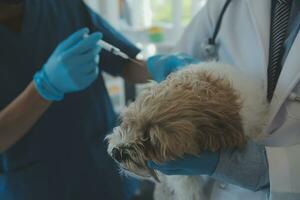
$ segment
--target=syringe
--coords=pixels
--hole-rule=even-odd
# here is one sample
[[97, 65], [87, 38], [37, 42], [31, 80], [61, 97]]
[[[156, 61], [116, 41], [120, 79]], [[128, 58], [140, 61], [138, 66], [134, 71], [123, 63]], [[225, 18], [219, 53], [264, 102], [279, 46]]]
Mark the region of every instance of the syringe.
[[127, 59], [139, 66], [144, 67], [143, 62], [137, 60], [128, 56], [127, 54], [123, 52], [118, 48], [102, 40], [99, 40], [98, 42], [98, 46], [99, 45], [105, 50], [117, 56], [119, 56], [125, 59]]
[[123, 52], [118, 48], [102, 40], [99, 40], [98, 43], [102, 48], [111, 53], [117, 56], [119, 56], [125, 59], [129, 59], [130, 57], [126, 54]]

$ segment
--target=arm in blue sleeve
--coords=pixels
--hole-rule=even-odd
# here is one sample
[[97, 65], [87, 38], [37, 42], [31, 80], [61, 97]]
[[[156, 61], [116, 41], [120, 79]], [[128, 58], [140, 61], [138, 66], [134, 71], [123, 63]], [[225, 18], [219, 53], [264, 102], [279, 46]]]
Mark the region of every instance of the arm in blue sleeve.
[[265, 147], [257, 144], [253, 142], [249, 141], [246, 146], [243, 150], [226, 150], [221, 152], [219, 162], [215, 171], [212, 175], [212, 177], [223, 182], [236, 185], [245, 188], [255, 191], [265, 189], [269, 187], [269, 176], [268, 165]]
[[[103, 40], [117, 47], [122, 51], [132, 58], [135, 58], [136, 56], [140, 51], [136, 46], [127, 39], [119, 32], [116, 30], [105, 20], [89, 8], [88, 6], [84, 5], [85, 6], [88, 13], [88, 25], [92, 32], [97, 31], [101, 32], [103, 35]], [[101, 53], [100, 65], [103, 70], [111, 74], [112, 75], [119, 75], [123, 72], [122, 68], [127, 64], [128, 60], [126, 60], [120, 57], [114, 55], [103, 50]]]

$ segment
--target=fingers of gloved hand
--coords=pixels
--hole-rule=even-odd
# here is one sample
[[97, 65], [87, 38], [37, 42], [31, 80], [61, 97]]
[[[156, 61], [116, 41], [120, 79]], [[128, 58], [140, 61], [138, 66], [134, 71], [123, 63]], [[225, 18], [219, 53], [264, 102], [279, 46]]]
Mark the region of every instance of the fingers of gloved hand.
[[96, 63], [97, 64], [101, 63], [100, 62], [100, 55], [98, 54], [94, 59], [94, 60]]
[[85, 38], [84, 37], [84, 36], [89, 33], [89, 29], [87, 28], [82, 28], [71, 35], [66, 39], [59, 45], [57, 50], [60, 51], [65, 51], [67, 50], [78, 43], [80, 41]]
[[205, 151], [198, 155], [197, 156], [191, 155], [186, 155], [182, 158], [177, 158], [176, 160], [172, 160], [165, 162], [161, 164], [157, 164], [152, 161], [148, 161], [148, 166], [149, 168], [166, 170], [170, 169], [171, 170], [175, 170], [179, 169], [188, 168], [192, 166], [198, 165], [203, 165], [201, 164], [210, 162], [210, 160], [218, 155], [219, 154], [215, 152]]
[[102, 38], [102, 34], [98, 32], [96, 32], [88, 36], [82, 40], [77, 44], [66, 52], [66, 55], [69, 56], [84, 54], [91, 49], [95, 48], [95, 45], [96, 47], [98, 41]]
[[166, 79], [166, 77], [167, 77], [169, 73], [162, 73], [157, 75], [156, 74], [155, 81], [157, 81], [159, 83]]
[[72, 79], [76, 79], [78, 80], [82, 78], [83, 76], [87, 76], [91, 74], [95, 74], [94, 73], [98, 68], [98, 64], [97, 64], [93, 61], [94, 62], [83, 64], [85, 65], [78, 65], [73, 69], [69, 71], [70, 77], [74, 78]]
[[164, 62], [168, 64], [173, 70], [174, 71], [176, 70], [174, 69], [179, 69], [185, 66], [191, 64], [195, 64], [199, 62], [190, 56], [186, 54], [181, 53], [177, 53], [169, 56], [163, 57], [160, 59], [165, 61]]
[[85, 62], [78, 62], [72, 66], [72, 67], [68, 69], [69, 73], [71, 76], [80, 78], [80, 76], [87, 75], [88, 75], [94, 72], [97, 67], [98, 69], [99, 64], [97, 62], [95, 58], [93, 59], [91, 59]]
[[189, 174], [183, 169], [178, 169], [162, 168], [163, 167], [156, 165], [158, 166], [153, 167], [153, 166], [148, 168], [156, 170], [166, 175], [184, 175]]
[[218, 159], [218, 152], [204, 151], [200, 154], [196, 156], [194, 155], [184, 155], [184, 157], [169, 161], [163, 164], [166, 165], [164, 166], [171, 168], [172, 166], [174, 170], [176, 168], [179, 169], [186, 169], [194, 167], [198, 167], [200, 168], [205, 165], [210, 165], [211, 162], [215, 162], [216, 159]]
[[169, 161], [161, 164], [156, 164], [156, 163], [152, 161], [148, 161], [147, 164], [148, 168], [153, 169], [155, 169], [161, 171], [176, 170], [178, 170], [178, 166], [175, 165], [171, 162], [173, 161]]
[[151, 73], [155, 73], [155, 70], [157, 62], [161, 59], [162, 56], [160, 55], [155, 55], [157, 56], [153, 56], [148, 59], [147, 60], [147, 67], [149, 72]]
[[90, 63], [86, 63], [85, 65], [76, 66], [76, 69], [70, 70], [72, 71], [69, 71], [70, 76], [76, 79], [81, 79], [82, 76], [86, 76], [92, 74], [94, 74], [96, 70], [99, 70], [98, 63], [97, 65], [94, 61]]
[[159, 165], [151, 161], [148, 161], [147, 166], [151, 169], [157, 170], [163, 173], [163, 174], [170, 175], [185, 175], [194, 174], [188, 170], [190, 169], [186, 168], [181, 168], [174, 163], [173, 162], [169, 162]]
[[85, 76], [86, 80], [90, 81], [91, 82], [92, 82], [97, 79], [97, 78], [99, 74], [99, 69], [97, 66], [95, 69], [86, 75]]
[[186, 175], [187, 174], [184, 170], [180, 169], [176, 169], [172, 170], [174, 169], [170, 169], [168, 170], [161, 170], [161, 171], [163, 174], [172, 176], [173, 175]]
[[153, 56], [148, 59], [147, 60], [147, 65], [146, 63], [148, 73], [149, 73], [151, 78], [156, 81], [159, 82], [163, 81], [166, 77], [169, 74], [166, 72], [170, 71], [169, 68], [168, 64], [164, 62], [162, 62], [162, 57], [164, 56], [158, 55], [154, 56]]
[[93, 61], [89, 63], [87, 63], [84, 65], [76, 66], [77, 70], [76, 68], [76, 73], [73, 73], [71, 70], [70, 74], [72, 74], [71, 76], [75, 77], [79, 79], [80, 79], [81, 76], [84, 76], [89, 75], [95, 73], [96, 70], [99, 70], [98, 64]]
[[99, 56], [101, 49], [101, 47], [97, 46], [96, 45], [94, 49], [91, 49], [83, 54], [77, 56], [73, 58], [68, 57], [67, 59], [66, 57], [67, 62], [73, 63], [73, 65], [72, 64], [69, 64], [71, 68], [74, 64], [76, 66], [84, 66], [90, 63], [93, 63], [98, 64], [99, 62]]
[[81, 67], [85, 69], [81, 70], [84, 75], [88, 75], [93, 73], [96, 71], [94, 70], [99, 70], [98, 62], [97, 64], [96, 61], [91, 61], [93, 62], [88, 63], [84, 66]]
[[89, 76], [96, 77], [97, 78], [99, 74], [99, 67], [97, 67], [92, 70], [93, 71], [87, 72], [88, 77]]
[[198, 61], [194, 59], [190, 56], [186, 54], [178, 53], [174, 54], [168, 55], [158, 55], [151, 57], [147, 60], [147, 69], [152, 79], [153, 79], [158, 82], [162, 81], [171, 73], [187, 65], [192, 64], [198, 63]]
[[175, 53], [174, 56], [178, 58], [176, 59], [185, 60], [188, 62], [192, 62], [196, 61], [196, 59], [189, 55], [185, 53]]
[[97, 68], [95, 68], [93, 72], [94, 73], [89, 73], [88, 75], [84, 75], [80, 76], [81, 77], [73, 80], [77, 86], [79, 90], [80, 89], [81, 90], [86, 88], [94, 82], [97, 78], [99, 73], [99, 69]]
[[70, 59], [66, 59], [66, 61], [64, 61], [64, 65], [66, 69], [69, 73], [72, 76], [84, 74], [88, 74], [96, 68], [99, 64], [99, 53], [98, 55], [99, 49], [101, 47], [96, 47], [97, 49], [92, 50], [84, 55], [80, 55]]

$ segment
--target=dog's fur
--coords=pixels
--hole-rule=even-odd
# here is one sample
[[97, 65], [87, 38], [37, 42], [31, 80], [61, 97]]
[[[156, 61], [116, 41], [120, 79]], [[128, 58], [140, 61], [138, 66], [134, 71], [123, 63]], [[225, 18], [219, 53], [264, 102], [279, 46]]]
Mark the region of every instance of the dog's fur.
[[[227, 148], [242, 148], [248, 137], [257, 138], [261, 137], [261, 131], [264, 125], [267, 109], [267, 104], [262, 81], [250, 79], [235, 67], [229, 65], [214, 63], [204, 63], [191, 66], [169, 75], [167, 79], [159, 84], [155, 83], [149, 88], [122, 112], [121, 118], [122, 122], [120, 126], [114, 129], [113, 133], [107, 137], [109, 144], [108, 152], [120, 165], [127, 173], [145, 177], [152, 176], [156, 178], [156, 174], [153, 170], [149, 170], [146, 165], [146, 160], [152, 160], [157, 163], [175, 159], [187, 154], [197, 155], [206, 150], [215, 151]], [[201, 189], [202, 185], [201, 177], [172, 176], [174, 177], [160, 175], [161, 182], [156, 190], [156, 199], [181, 199], [196, 200], [204, 199]]]

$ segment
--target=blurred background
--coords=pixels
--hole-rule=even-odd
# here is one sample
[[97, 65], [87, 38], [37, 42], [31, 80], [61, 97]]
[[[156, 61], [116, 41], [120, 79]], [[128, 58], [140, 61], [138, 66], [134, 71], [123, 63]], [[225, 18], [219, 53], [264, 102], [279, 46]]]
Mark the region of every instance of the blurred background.
[[[86, 3], [95, 11], [103, 17], [119, 31], [136, 44], [142, 51], [139, 56], [140, 59], [144, 59], [155, 54], [164, 54], [172, 51], [184, 30], [194, 16], [205, 4], [207, 0], [86, 0]], [[134, 100], [135, 96], [143, 90], [147, 85], [132, 85], [125, 83], [123, 79], [105, 74], [104, 75], [107, 87], [116, 112], [120, 112], [124, 106]], [[136, 192], [136, 197], [132, 200], [152, 200], [154, 185], [151, 183], [146, 181], [142, 181], [139, 188]]]
[[[185, 28], [193, 17], [201, 8], [205, 4], [206, 0], [86, 0], [86, 2], [91, 8], [102, 16], [114, 26], [118, 30], [137, 45], [142, 51], [139, 57], [143, 59], [155, 54], [163, 54], [171, 51], [177, 42]], [[133, 100], [136, 95], [144, 88], [144, 85], [136, 85], [134, 86], [124, 83], [123, 79], [112, 77], [106, 74], [105, 75], [106, 84], [116, 111], [118, 112], [123, 108], [125, 104]]]

